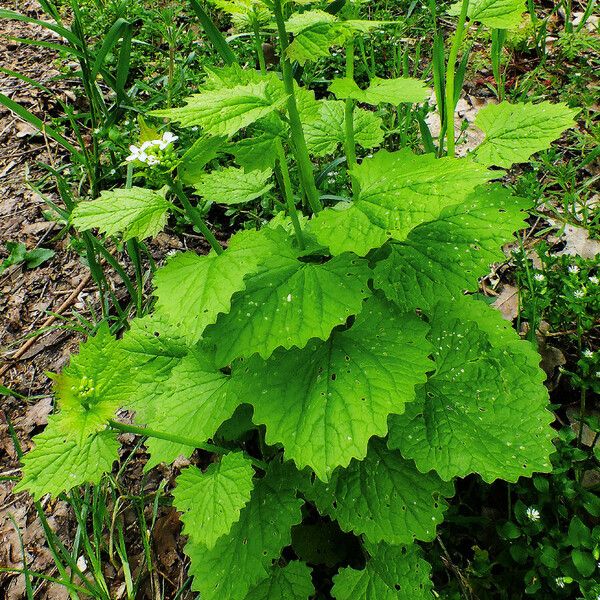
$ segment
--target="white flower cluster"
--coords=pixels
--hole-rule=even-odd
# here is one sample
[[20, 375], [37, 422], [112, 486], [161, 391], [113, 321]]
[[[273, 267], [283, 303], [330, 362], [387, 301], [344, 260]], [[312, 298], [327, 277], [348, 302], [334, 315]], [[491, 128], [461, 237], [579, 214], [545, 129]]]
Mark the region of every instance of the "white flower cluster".
[[566, 579], [563, 577], [557, 577], [556, 579], [555, 577], [555, 582], [558, 588], [565, 588]]
[[540, 513], [538, 509], [534, 507], [528, 507], [526, 511], [526, 515], [532, 522], [536, 522], [540, 520]]
[[150, 166], [154, 166], [160, 163], [160, 157], [154, 152], [157, 150], [165, 151], [173, 143], [178, 140], [178, 137], [171, 132], [167, 131], [163, 133], [162, 138], [143, 142], [140, 146], [131, 145], [129, 149], [131, 153], [126, 159], [127, 162], [140, 161]]

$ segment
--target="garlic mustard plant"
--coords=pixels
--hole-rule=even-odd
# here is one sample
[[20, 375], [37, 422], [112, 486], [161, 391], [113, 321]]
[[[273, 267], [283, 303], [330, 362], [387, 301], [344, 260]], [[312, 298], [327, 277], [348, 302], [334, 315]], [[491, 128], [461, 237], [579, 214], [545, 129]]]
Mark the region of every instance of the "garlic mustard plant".
[[[430, 94], [425, 82], [407, 77], [356, 82], [354, 37], [390, 25], [360, 19], [360, 3], [351, 3], [336, 15], [306, 2], [233, 0], [224, 4], [239, 12], [260, 10], [274, 22], [279, 40], [280, 70], [248, 69], [236, 64], [208, 69], [202, 87], [181, 106], [151, 113], [185, 128], [199, 127], [198, 140], [175, 162], [164, 187], [115, 189], [78, 206], [72, 215], [75, 226], [129, 239], [155, 237], [173, 212], [184, 212], [213, 246], [210, 254], [178, 253], [154, 274], [155, 312], [134, 320], [120, 340], [103, 327], [85, 342], [54, 383], [58, 409], [24, 461], [20, 488], [37, 497], [58, 494], [84, 482], [97, 482], [118, 457], [120, 431], [147, 436], [148, 469], [199, 449], [220, 456], [204, 471], [189, 465], [178, 477], [172, 500], [182, 516], [194, 586], [203, 600], [249, 600], [268, 597], [305, 598], [315, 594], [310, 569], [296, 546], [294, 533], [308, 521], [324, 527], [330, 522], [354, 537], [364, 553], [363, 564], [336, 563], [330, 595], [335, 599], [431, 598], [430, 568], [418, 543], [433, 541], [457, 479], [476, 472], [487, 482], [500, 478], [510, 481], [551, 470], [552, 420], [538, 354], [495, 310], [469, 296], [493, 261], [504, 259], [502, 248], [523, 226], [529, 203], [493, 181], [515, 162], [524, 162], [571, 126], [576, 112], [561, 104], [498, 104], [481, 109], [477, 123], [486, 138], [467, 160], [381, 148], [385, 137], [377, 106], [424, 103]], [[239, 231], [222, 248], [188, 195], [190, 191], [223, 205], [248, 203], [274, 189], [284, 210], [259, 229]], [[293, 66], [328, 57], [331, 48], [343, 49], [347, 68], [324, 99], [296, 82]], [[344, 151], [348, 190], [332, 204], [319, 193], [312, 161]], [[463, 2], [458, 23], [510, 28], [515, 20], [513, 2], [491, 12], [486, 2]], [[130, 148], [133, 167], [161, 163], [177, 137], [168, 134]], [[117, 420], [120, 408], [135, 413], [135, 426]]]

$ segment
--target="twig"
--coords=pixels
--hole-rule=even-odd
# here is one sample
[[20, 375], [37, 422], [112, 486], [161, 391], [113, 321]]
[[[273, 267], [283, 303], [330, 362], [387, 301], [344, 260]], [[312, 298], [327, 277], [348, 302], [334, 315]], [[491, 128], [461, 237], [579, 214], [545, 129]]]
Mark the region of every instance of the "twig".
[[[67, 309], [76, 299], [81, 292], [89, 283], [91, 279], [91, 273], [84, 278], [73, 292], [69, 296], [47, 320], [41, 325], [40, 329], [44, 329], [52, 325], [59, 315]], [[20, 359], [35, 342], [37, 338], [33, 336], [26, 341], [8, 360], [12, 361], [16, 361]], [[10, 364], [6, 364], [0, 368], [0, 377], [10, 368]]]

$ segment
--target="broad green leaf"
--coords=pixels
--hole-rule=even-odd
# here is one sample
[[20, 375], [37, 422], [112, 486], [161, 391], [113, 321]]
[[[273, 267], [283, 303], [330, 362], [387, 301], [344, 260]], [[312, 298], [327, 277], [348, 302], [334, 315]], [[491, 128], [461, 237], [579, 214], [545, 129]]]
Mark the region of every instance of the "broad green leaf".
[[347, 40], [354, 35], [354, 30], [350, 27], [342, 25], [339, 21], [331, 23], [318, 23], [310, 27], [305, 29], [300, 33], [296, 35], [292, 43], [287, 47], [286, 52], [287, 58], [302, 65], [310, 61], [328, 57], [333, 46], [343, 46]]
[[352, 458], [362, 459], [366, 455], [368, 440], [375, 435], [384, 436], [387, 431], [387, 416], [391, 413], [402, 413], [406, 403], [414, 400], [414, 386], [426, 381], [426, 373], [433, 368], [428, 358], [431, 348], [425, 337], [428, 327], [414, 315], [400, 313], [382, 298], [373, 297], [367, 301], [350, 330], [335, 330], [328, 341], [313, 340], [302, 350], [277, 351], [267, 362], [255, 357], [236, 368], [233, 377], [241, 398], [255, 406], [254, 423], [266, 424], [266, 440], [268, 444], [283, 443], [286, 457], [293, 459], [299, 469], [309, 465], [322, 480], [327, 480], [337, 466], [346, 466]]
[[[317, 156], [323, 156], [335, 153], [338, 147], [344, 143], [345, 137], [345, 113], [344, 102], [327, 100], [319, 102], [319, 112], [317, 118], [303, 117], [303, 125], [306, 141], [310, 154]], [[358, 108], [354, 111], [355, 142], [366, 149], [378, 146], [383, 142], [384, 136], [381, 119], [371, 111]], [[313, 110], [310, 106], [308, 110]]]
[[216, 361], [219, 366], [230, 364], [234, 359], [258, 353], [264, 359], [268, 358], [276, 348], [304, 347], [311, 338], [326, 339], [334, 327], [344, 324], [349, 316], [358, 314], [362, 308], [362, 302], [370, 293], [367, 283], [372, 274], [366, 262], [349, 253], [334, 258], [322, 264], [305, 262], [298, 258], [300, 251], [289, 244], [287, 248], [280, 246], [269, 258], [268, 268], [245, 279], [246, 289], [233, 297], [230, 312], [219, 316], [216, 324], [207, 329], [205, 339], [216, 346]]
[[592, 575], [598, 568], [598, 562], [590, 551], [575, 548], [572, 550], [571, 557], [573, 563], [577, 570], [582, 576], [587, 578], [592, 576]]
[[347, 469], [336, 469], [327, 484], [316, 480], [311, 493], [319, 511], [336, 519], [343, 531], [352, 531], [357, 535], [365, 535], [370, 542], [377, 543], [383, 541], [393, 544], [411, 543], [417, 540], [430, 541], [435, 538], [437, 525], [442, 522], [445, 503], [442, 497], [454, 495], [453, 485], [443, 482], [435, 473], [423, 474], [416, 469], [413, 463], [402, 458], [399, 452], [388, 450], [382, 440], [372, 439], [366, 458], [360, 461], [353, 459]]
[[409, 405], [403, 415], [390, 417], [389, 448], [399, 448], [405, 457], [414, 459], [421, 472], [435, 469], [444, 480], [477, 472], [489, 483], [497, 478], [513, 481], [539, 471], [546, 472], [551, 469], [549, 456], [553, 451], [552, 443], [553, 431], [549, 426], [554, 417], [547, 409], [547, 392], [543, 384], [545, 376], [539, 367], [540, 357], [529, 342], [522, 341], [498, 312], [476, 300], [458, 298], [451, 302], [441, 302], [431, 313], [432, 328], [430, 338], [435, 346], [436, 373], [418, 391], [419, 400]]
[[383, 103], [398, 105], [404, 103], [417, 103], [424, 102], [429, 94], [429, 90], [422, 81], [409, 77], [401, 77], [403, 78], [387, 79], [374, 78], [366, 90], [361, 90], [352, 78], [334, 79], [329, 89], [339, 99], [351, 98], [360, 102], [376, 106]]
[[216, 203], [229, 205], [245, 203], [256, 199], [268, 192], [273, 186], [268, 181], [274, 173], [269, 169], [260, 171], [256, 170], [247, 172], [242, 169], [234, 167], [229, 167], [219, 170], [215, 170], [200, 176], [196, 183], [196, 193], [208, 201]]
[[259, 24], [268, 23], [271, 18], [271, 13], [267, 8], [262, 0], [209, 0], [210, 3], [226, 12], [230, 15], [235, 26], [242, 29], [250, 29], [256, 20]]
[[311, 569], [305, 564], [299, 561], [293, 561], [284, 567], [276, 566], [272, 568], [270, 577], [251, 589], [249, 593], [244, 600], [309, 600], [315, 592], [311, 577]]
[[433, 586], [430, 577], [431, 567], [426, 561], [422, 560], [420, 550], [417, 545], [404, 546], [391, 546], [384, 543], [376, 545], [367, 544], [367, 549], [371, 555], [364, 570], [357, 570], [350, 568], [344, 568], [333, 578], [334, 584], [331, 595], [337, 600], [433, 600], [432, 590]]
[[261, 82], [204, 92], [190, 97], [184, 107], [155, 111], [150, 114], [155, 116], [168, 118], [178, 122], [185, 127], [197, 125], [203, 128], [207, 134], [230, 136], [259, 119], [283, 107], [286, 101], [286, 96], [279, 86], [271, 85], [269, 79]]
[[286, 52], [288, 59], [297, 61], [302, 65], [309, 61], [313, 61], [319, 58], [328, 57], [330, 49], [334, 46], [341, 46], [358, 32], [367, 33], [373, 29], [393, 23], [392, 22], [361, 20], [331, 20], [331, 16], [319, 10], [315, 10], [292, 16], [288, 23], [295, 35], [293, 42], [287, 47]]
[[537, 104], [527, 103], [511, 104], [506, 101], [499, 104], [490, 104], [478, 112], [475, 123], [486, 135], [484, 142], [475, 150], [474, 158], [479, 163], [487, 166], [494, 165], [506, 168], [511, 167], [514, 163], [525, 162], [535, 153], [548, 148], [554, 140], [558, 139], [564, 131], [574, 125], [574, 118], [578, 111], [567, 107], [564, 103], [555, 104], [544, 102]]
[[176, 480], [176, 486], [173, 490], [174, 505], [182, 514], [181, 518], [184, 524], [183, 532], [195, 543], [204, 544], [208, 549], [213, 548], [218, 539], [230, 531], [231, 527], [239, 518], [241, 511], [250, 499], [253, 486], [254, 469], [250, 460], [239, 452], [228, 454], [222, 457], [220, 462], [211, 464], [203, 474], [196, 466], [191, 466], [183, 470]]
[[493, 178], [493, 174], [483, 167], [470, 161], [448, 158], [436, 159], [432, 154], [416, 155], [407, 149], [392, 153], [383, 150], [354, 169], [353, 173], [360, 185], [360, 194], [354, 203], [343, 203], [333, 209], [327, 209], [318, 214], [310, 224], [309, 230], [316, 235], [318, 241], [329, 247], [334, 255], [351, 250], [362, 257], [372, 249], [380, 246], [388, 239], [404, 240], [412, 229], [421, 223], [435, 219], [445, 207], [461, 203], [479, 185]]
[[[146, 424], [151, 428], [186, 437], [204, 443], [215, 433], [221, 424], [231, 416], [239, 403], [239, 399], [230, 393], [230, 378], [219, 371], [215, 366], [211, 358], [201, 351], [193, 350], [172, 369], [169, 379], [163, 382], [152, 401], [156, 411]], [[146, 443], [151, 456], [146, 466], [147, 470], [162, 462], [169, 463], [181, 455], [189, 457], [195, 448], [190, 446], [155, 438], [148, 438]]]
[[146, 424], [156, 413], [157, 399], [163, 383], [169, 378], [173, 368], [181, 362], [188, 352], [186, 341], [175, 328], [155, 313], [144, 317], [135, 319], [130, 322], [130, 329], [125, 333], [115, 349], [117, 366], [115, 368], [118, 377], [128, 382], [122, 407], [136, 412], [136, 421]]
[[[471, 20], [479, 22], [491, 28], [504, 29], [510, 29], [518, 27], [522, 21], [522, 16], [526, 9], [525, 0], [470, 0], [468, 11], [468, 15]], [[458, 2], [451, 7], [449, 12], [453, 15], [459, 15], [462, 3]]]
[[94, 337], [90, 337], [80, 347], [79, 354], [72, 355], [68, 366], [55, 379], [54, 387], [62, 417], [58, 422], [64, 429], [65, 434], [72, 438], [77, 438], [81, 444], [86, 437], [105, 428], [108, 420], [113, 417], [116, 410], [124, 404], [130, 383], [120, 375], [119, 368], [120, 362], [117, 351], [118, 343], [110, 334], [108, 326], [103, 325]]
[[506, 259], [501, 247], [510, 240], [514, 232], [524, 227], [525, 210], [531, 203], [513, 196], [501, 186], [479, 187], [461, 204], [444, 208], [435, 220], [421, 224], [411, 231], [405, 241], [391, 244], [389, 256], [377, 264], [374, 271], [374, 286], [383, 290], [386, 296], [405, 310], [417, 308], [427, 309], [443, 298], [452, 299], [463, 294], [464, 290], [475, 291], [478, 287], [478, 278], [488, 273], [491, 264]]
[[105, 430], [76, 441], [65, 434], [65, 425], [61, 423], [62, 414], [50, 416], [45, 430], [33, 438], [35, 447], [23, 457], [23, 477], [12, 492], [28, 491], [35, 499], [39, 499], [47, 493], [56, 498], [59, 494], [84, 483], [98, 483], [104, 473], [111, 471], [113, 462], [118, 459], [119, 444], [116, 433]]
[[226, 140], [225, 136], [215, 137], [202, 136], [186, 151], [181, 160], [178, 170], [178, 174], [183, 183], [190, 185], [194, 185], [203, 173], [206, 165], [216, 157], [222, 149]]
[[267, 81], [270, 85], [274, 85], [283, 89], [283, 83], [273, 74], [268, 75], [267, 77], [258, 70], [254, 69], [244, 68], [240, 65], [235, 63], [221, 67], [205, 67], [205, 71], [207, 76], [200, 88], [205, 91], [213, 91], [233, 88], [237, 86]]
[[213, 252], [207, 255], [201, 256], [191, 252], [181, 253], [169, 260], [165, 266], [157, 271], [154, 277], [155, 291], [157, 298], [156, 313], [164, 319], [178, 327], [182, 334], [192, 343], [199, 340], [206, 326], [215, 322], [219, 314], [229, 312], [233, 294], [245, 288], [244, 278], [248, 275], [254, 273], [280, 251], [287, 252], [289, 247], [289, 236], [280, 229], [264, 228], [260, 231], [242, 231], [231, 237], [228, 249], [220, 255]]
[[172, 205], [165, 199], [166, 189], [158, 191], [137, 187], [103, 191], [98, 199], [78, 203], [72, 213], [73, 224], [80, 230], [87, 230], [95, 228], [108, 235], [115, 235], [122, 233], [124, 240], [135, 238], [142, 239], [155, 236], [166, 226], [168, 212]]
[[264, 171], [268, 169], [274, 169], [277, 156], [275, 146], [275, 138], [277, 137], [269, 132], [262, 132], [257, 136], [240, 140], [230, 145], [227, 151], [233, 154], [237, 163], [247, 171]]
[[190, 573], [194, 576], [193, 589], [200, 592], [203, 600], [244, 599], [252, 588], [270, 576], [273, 561], [279, 558], [282, 549], [291, 543], [291, 528], [302, 520], [301, 506], [304, 502], [296, 498], [293, 473], [289, 466], [273, 465], [264, 478], [255, 482], [250, 501], [241, 512], [240, 518], [226, 535], [219, 538], [212, 550], [190, 540], [185, 549], [191, 560]]
[[335, 16], [325, 11], [318, 9], [308, 10], [302, 12], [293, 13], [286, 22], [286, 32], [296, 35], [307, 29], [316, 25], [332, 23], [336, 22]]
[[43, 248], [35, 248], [25, 253], [25, 263], [27, 268], [32, 269], [37, 267], [53, 257], [55, 254], [54, 250]]

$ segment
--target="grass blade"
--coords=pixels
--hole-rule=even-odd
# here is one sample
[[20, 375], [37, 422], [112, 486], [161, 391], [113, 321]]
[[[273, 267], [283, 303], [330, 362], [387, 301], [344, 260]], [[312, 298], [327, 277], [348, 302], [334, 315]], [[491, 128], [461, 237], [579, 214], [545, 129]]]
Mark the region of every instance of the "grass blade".
[[59, 144], [74, 156], [79, 162], [84, 163], [85, 161], [83, 154], [68, 140], [61, 134], [53, 128], [45, 123], [27, 109], [6, 96], [0, 93], [0, 102], [19, 117]]
[[95, 79], [104, 65], [106, 58], [116, 44], [124, 35], [123, 31], [126, 29], [129, 24], [125, 19], [119, 18], [113, 24], [104, 38], [101, 46], [97, 53], [90, 75], [92, 79]]
[[227, 65], [234, 64], [238, 62], [236, 57], [223, 36], [210, 17], [197, 0], [189, 0], [192, 8], [209, 39], [223, 59]]
[[5, 9], [0, 9], [0, 19], [15, 20], [40, 26], [50, 30], [67, 40], [74, 46], [81, 49], [81, 40], [68, 29], [58, 24], [48, 22], [23, 15], [17, 12]]

